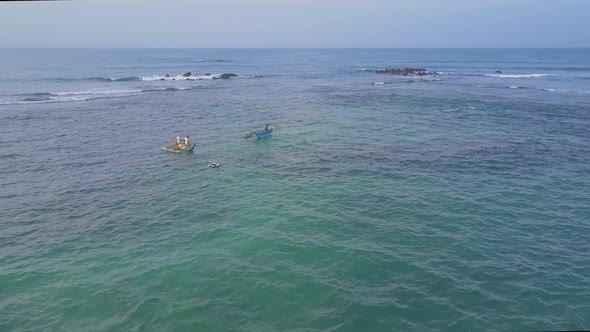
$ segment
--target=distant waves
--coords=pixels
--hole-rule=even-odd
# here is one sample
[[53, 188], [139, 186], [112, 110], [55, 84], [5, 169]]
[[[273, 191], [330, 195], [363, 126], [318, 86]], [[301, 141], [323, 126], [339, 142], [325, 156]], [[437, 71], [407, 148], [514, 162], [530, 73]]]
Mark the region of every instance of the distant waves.
[[[554, 88], [517, 85], [486, 84], [466, 84], [465, 86], [482, 89], [501, 89], [524, 90], [538, 91], [577, 95], [584, 94], [590, 94], [590, 90], [580, 90], [560, 89]], [[412, 77], [410, 80], [406, 77], [401, 79], [396, 79], [389, 81], [376, 81], [369, 83], [369, 85], [376, 86], [400, 86], [397, 84], [417, 83], [421, 82], [426, 83], [440, 83], [445, 84], [445, 81], [440, 79], [424, 77]]]
[[[590, 89], [570, 89], [568, 85], [575, 80], [590, 79], [584, 71], [577, 73], [526, 72], [526, 69], [506, 72], [492, 69], [453, 69], [444, 71], [440, 70], [404, 68], [400, 69], [379, 69], [374, 67], [355, 68], [353, 72], [369, 74], [376, 79], [368, 84], [375, 86], [399, 86], [406, 83], [436, 83], [444, 85], [460, 86], [491, 89], [504, 89], [538, 91], [577, 95], [590, 93]], [[383, 76], [389, 79], [383, 80]]]
[[555, 76], [555, 74], [543, 73], [480, 73], [462, 72], [464, 73], [458, 72], [438, 72], [439, 75], [452, 75], [473, 76], [488, 77], [508, 79], [521, 79], [542, 78], [551, 76]]
[[[395, 75], [407, 77], [422, 76], [452, 75], [459, 76], [470, 76], [489, 77], [513, 79], [542, 78], [552, 76], [556, 76], [556, 74], [546, 73], [505, 73], [501, 71], [495, 71], [491, 73], [481, 72], [453, 71], [444, 71], [419, 69], [423, 71], [418, 75], [412, 72], [405, 74], [397, 74], [394, 72]], [[364, 67], [365, 68], [355, 69], [356, 72], [379, 73], [387, 73], [392, 70], [390, 69], [370, 68]]]
[[173, 75], [168, 74], [162, 75], [131, 76], [119, 77], [97, 77], [75, 78], [57, 78], [43, 79], [50, 81], [92, 81], [115, 82], [144, 81], [187, 81], [212, 80], [234, 78], [249, 78], [260, 77], [260, 75], [247, 75], [242, 77], [232, 73], [227, 73], [215, 74], [207, 73], [200, 75], [189, 73]]
[[176, 91], [189, 90], [192, 88], [182, 88], [168, 87], [166, 88], [140, 89], [97, 89], [68, 92], [50, 92], [28, 93], [14, 95], [7, 98], [5, 97], [0, 97], [0, 105], [8, 105], [31, 104], [43, 103], [62, 102], [83, 101], [104, 98], [110, 98], [125, 97], [153, 92], [169, 92]]
[[554, 76], [551, 74], [486, 74], [484, 75], [489, 77], [508, 78], [539, 78], [549, 76]]
[[[172, 87], [152, 86], [158, 82], [166, 82], [168, 86], [175, 81], [203, 81], [262, 78], [273, 75], [239, 75], [232, 73], [224, 73], [218, 74], [206, 73], [201, 75], [189, 72], [179, 75], [174, 75], [166, 74], [162, 75], [142, 76], [102, 77], [97, 76], [93, 77], [79, 78], [64, 78], [42, 79], [44, 81], [51, 81], [56, 83], [61, 87], [60, 83], [73, 82], [71, 83], [84, 82], [88, 85], [92, 85], [92, 82], [111, 82], [130, 83], [137, 82], [137, 84], [115, 85], [118, 88], [105, 88], [104, 84], [99, 87], [77, 91], [63, 92], [52, 92], [59, 91], [59, 86], [49, 92], [20, 93], [11, 95], [0, 95], [0, 105], [15, 105], [48, 103], [82, 101], [104, 98], [112, 98], [133, 96], [144, 93], [174, 91], [190, 90], [195, 87], [204, 88], [202, 85], [189, 85], [185, 84], [181, 85], [176, 84]], [[141, 85], [140, 82], [146, 82]]]

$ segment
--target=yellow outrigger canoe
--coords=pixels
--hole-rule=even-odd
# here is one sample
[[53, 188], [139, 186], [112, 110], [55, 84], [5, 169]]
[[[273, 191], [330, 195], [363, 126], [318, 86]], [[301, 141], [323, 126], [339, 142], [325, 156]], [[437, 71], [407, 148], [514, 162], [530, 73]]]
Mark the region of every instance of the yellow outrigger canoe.
[[160, 148], [166, 151], [175, 153], [188, 152], [192, 152], [197, 144], [189, 145], [191, 144], [187, 145], [186, 144], [173, 142], [173, 146], [171, 147], [162, 147]]

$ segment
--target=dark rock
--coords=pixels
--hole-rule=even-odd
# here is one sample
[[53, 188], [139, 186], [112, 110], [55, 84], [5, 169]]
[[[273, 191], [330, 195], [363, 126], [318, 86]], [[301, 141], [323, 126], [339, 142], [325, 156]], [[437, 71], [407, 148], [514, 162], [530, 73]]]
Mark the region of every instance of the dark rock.
[[224, 73], [219, 76], [220, 79], [227, 79], [235, 77], [239, 76], [238, 75], [233, 73]]
[[170, 74], [166, 74], [165, 77], [170, 77]]
[[162, 78], [159, 80], [163, 81], [166, 79]]
[[192, 73], [190, 72], [188, 72], [182, 75], [185, 77], [189, 77], [192, 76]]
[[495, 73], [498, 74], [502, 74], [502, 71], [498, 70], [496, 70]]
[[210, 76], [213, 74], [209, 73], [205, 73], [204, 76]]

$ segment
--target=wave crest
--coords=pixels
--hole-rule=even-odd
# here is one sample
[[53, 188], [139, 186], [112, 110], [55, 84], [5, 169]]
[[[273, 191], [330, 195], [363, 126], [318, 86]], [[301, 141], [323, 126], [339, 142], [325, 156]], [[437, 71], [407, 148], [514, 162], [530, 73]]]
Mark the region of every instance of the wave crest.
[[165, 75], [141, 76], [140, 79], [142, 81], [184, 81], [207, 80], [225, 79], [229, 78], [238, 77], [238, 75], [232, 73], [216, 74], [207, 73], [202, 75], [191, 75], [187, 76], [187, 74], [183, 75], [175, 75], [177, 76]]
[[540, 74], [486, 74], [484, 75], [489, 77], [506, 78], [516, 78], [514, 79], [521, 78], [538, 78], [550, 76], [554, 76], [551, 74], [542, 74], [538, 73]]
[[139, 89], [121, 89], [99, 90], [89, 90], [66, 92], [46, 92], [30, 93], [14, 95], [19, 98], [17, 98], [6, 100], [0, 100], [0, 105], [9, 105], [32, 104], [60, 102], [83, 101], [104, 98], [110, 98], [125, 97], [137, 95], [144, 93], [157, 92], [167, 92], [176, 91], [191, 90], [190, 86], [186, 88], [168, 87], [165, 88]]
[[[205, 80], [223, 79], [230, 78], [239, 77], [238, 75], [231, 73], [215, 74], [207, 73], [202, 75], [192, 75], [187, 76], [179, 74], [174, 76], [166, 74], [166, 75], [127, 76], [123, 77], [100, 77], [100, 76], [81, 78], [60, 78], [48, 79], [52, 81], [62, 81], [66, 82], [77, 81], [88, 81], [111, 82], [147, 81], [182, 81]], [[248, 75], [241, 78], [256, 78], [265, 77], [265, 75]]]

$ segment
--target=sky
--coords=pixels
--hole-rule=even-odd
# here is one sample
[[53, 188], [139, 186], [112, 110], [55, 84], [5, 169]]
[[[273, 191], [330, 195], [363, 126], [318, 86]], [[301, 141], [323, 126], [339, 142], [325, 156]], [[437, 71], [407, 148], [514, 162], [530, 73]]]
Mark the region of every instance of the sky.
[[261, 47], [266, 48], [393, 47], [590, 47], [590, 0], [75, 0], [54, 2], [0, 2], [0, 47]]

